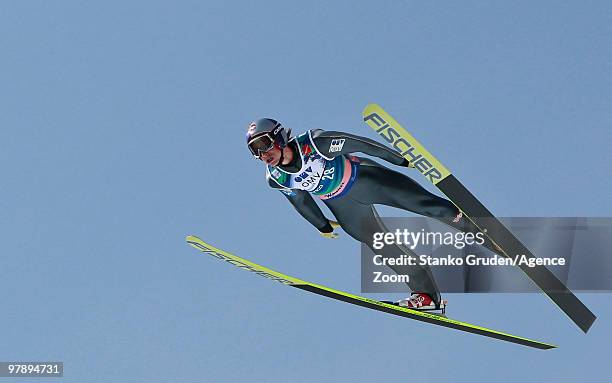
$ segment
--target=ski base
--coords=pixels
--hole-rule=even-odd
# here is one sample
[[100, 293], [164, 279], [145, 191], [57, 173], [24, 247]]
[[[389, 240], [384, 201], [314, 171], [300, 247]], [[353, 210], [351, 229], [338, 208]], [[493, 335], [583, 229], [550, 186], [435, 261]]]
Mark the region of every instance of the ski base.
[[245, 269], [261, 276], [305, 291], [370, 309], [440, 326], [454, 329], [539, 349], [550, 349], [557, 347], [554, 345], [517, 336], [479, 326], [447, 318], [441, 315], [413, 310], [348, 293], [312, 283], [277, 272], [212, 246], [194, 236], [187, 236], [187, 243], [199, 250], [214, 257], [225, 261], [240, 268]]
[[[462, 184], [455, 178], [447, 168], [380, 106], [376, 104], [368, 104], [363, 112], [364, 122], [374, 130], [388, 143], [410, 162], [433, 184], [452, 201], [462, 213], [469, 219], [500, 249], [499, 254], [511, 258], [517, 254], [523, 254], [530, 258], [535, 257], [485, 206]], [[585, 334], [589, 329], [597, 317], [551, 272], [544, 266], [529, 267], [522, 264], [521, 269]]]

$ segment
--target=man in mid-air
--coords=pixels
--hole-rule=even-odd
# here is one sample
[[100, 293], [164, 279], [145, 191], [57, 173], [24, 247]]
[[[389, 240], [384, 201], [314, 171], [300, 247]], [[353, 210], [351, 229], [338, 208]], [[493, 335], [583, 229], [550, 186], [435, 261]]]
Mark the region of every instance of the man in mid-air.
[[[291, 131], [273, 119], [263, 118], [250, 123], [246, 136], [247, 144], [252, 154], [266, 164], [266, 174], [269, 186], [282, 192], [299, 213], [313, 225], [326, 238], [337, 238], [335, 228], [340, 227], [352, 237], [368, 246], [376, 253], [392, 259], [410, 251], [400, 245], [386, 246], [380, 251], [372, 249], [372, 239], [373, 233], [386, 231], [373, 205], [381, 204], [409, 211], [421, 215], [434, 218], [462, 231], [477, 233], [478, 229], [449, 201], [430, 193], [406, 175], [388, 168], [370, 159], [354, 156], [358, 152], [379, 158], [399, 167], [411, 167], [410, 162], [395, 151], [371, 139], [337, 131], [309, 130], [295, 137], [291, 137]], [[445, 302], [441, 300], [441, 296], [428, 266], [415, 265], [411, 266], [390, 266], [397, 274], [410, 276], [408, 284], [412, 292], [411, 296], [394, 303], [404, 307], [417, 310], [444, 310]], [[335, 216], [335, 221], [325, 217], [312, 195], [319, 197]]]

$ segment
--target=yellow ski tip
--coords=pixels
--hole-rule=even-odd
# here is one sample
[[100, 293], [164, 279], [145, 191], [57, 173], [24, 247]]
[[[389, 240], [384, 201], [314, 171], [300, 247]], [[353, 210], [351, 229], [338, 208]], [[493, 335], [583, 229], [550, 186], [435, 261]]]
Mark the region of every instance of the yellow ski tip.
[[369, 114], [369, 111], [376, 108], [381, 109], [382, 109], [378, 104], [374, 103], [368, 103], [364, 108], [362, 112], [362, 115], [367, 114]]
[[194, 243], [203, 243], [203, 241], [199, 238], [195, 236], [191, 235], [187, 235], [189, 236], [186, 236], [186, 242], [193, 247], [198, 248]]

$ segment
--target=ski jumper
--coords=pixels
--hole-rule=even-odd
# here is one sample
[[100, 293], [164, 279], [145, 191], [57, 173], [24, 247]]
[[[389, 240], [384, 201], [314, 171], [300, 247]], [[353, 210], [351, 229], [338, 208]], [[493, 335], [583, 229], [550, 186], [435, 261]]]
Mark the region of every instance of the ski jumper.
[[[344, 231], [352, 237], [370, 247], [375, 254], [380, 254], [385, 258], [397, 257], [403, 254], [415, 255], [409, 248], [399, 245], [385, 246], [380, 250], [372, 249], [372, 235], [377, 232], [388, 232], [380, 220], [373, 204], [381, 204], [409, 211], [421, 215], [434, 218], [462, 231], [477, 233], [478, 229], [464, 217], [458, 222], [453, 222], [459, 211], [450, 201], [432, 194], [406, 175], [390, 169], [370, 159], [350, 155], [357, 152], [380, 158], [397, 166], [408, 166], [408, 161], [395, 151], [373, 140], [363, 137], [336, 131], [309, 130], [288, 142], [294, 156], [290, 164], [279, 166], [265, 166], [269, 186], [280, 190], [301, 215], [320, 231], [326, 233], [334, 230], [311, 195], [317, 195], [334, 215]], [[397, 274], [410, 276], [408, 284], [412, 292], [422, 292], [430, 295], [437, 305], [440, 301], [440, 295], [429, 266], [417, 265], [388, 266]]]

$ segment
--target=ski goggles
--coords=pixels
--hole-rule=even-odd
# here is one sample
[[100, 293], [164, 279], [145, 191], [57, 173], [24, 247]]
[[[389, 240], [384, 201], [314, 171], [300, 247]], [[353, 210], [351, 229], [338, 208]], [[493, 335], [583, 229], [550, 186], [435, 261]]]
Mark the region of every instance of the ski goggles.
[[258, 159], [261, 155], [261, 154], [270, 150], [274, 147], [274, 143], [275, 143], [274, 139], [270, 133], [266, 133], [258, 136], [250, 140], [247, 144], [249, 149], [253, 155]]

